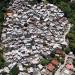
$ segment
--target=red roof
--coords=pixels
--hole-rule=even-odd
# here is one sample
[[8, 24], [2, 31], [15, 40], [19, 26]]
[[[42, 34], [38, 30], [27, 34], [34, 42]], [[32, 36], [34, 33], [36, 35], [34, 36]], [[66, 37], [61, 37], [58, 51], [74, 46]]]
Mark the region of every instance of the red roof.
[[58, 65], [59, 64], [58, 60], [54, 59], [50, 62], [54, 65]]
[[56, 50], [56, 54], [58, 54], [62, 56], [65, 56], [65, 54], [61, 49], [57, 48]]
[[53, 71], [55, 68], [51, 63], [47, 65], [47, 68], [49, 71]]
[[66, 67], [67, 69], [72, 70], [73, 69], [73, 65], [71, 64], [67, 64]]

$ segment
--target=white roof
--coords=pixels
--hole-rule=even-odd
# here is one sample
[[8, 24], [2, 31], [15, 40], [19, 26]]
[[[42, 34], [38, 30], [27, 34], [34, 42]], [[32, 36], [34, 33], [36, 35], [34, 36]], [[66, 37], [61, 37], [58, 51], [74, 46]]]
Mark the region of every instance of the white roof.
[[33, 67], [29, 67], [31, 68], [28, 68], [28, 73], [30, 73], [34, 71]]
[[39, 20], [41, 19], [35, 16], [33, 17], [36, 18], [38, 20]]
[[0, 73], [3, 72], [3, 69], [0, 69]]
[[44, 67], [40, 64], [38, 65], [39, 69], [42, 69]]
[[29, 22], [33, 22], [30, 20], [30, 17], [27, 21], [27, 23]]
[[13, 14], [14, 18], [15, 17], [19, 16], [17, 14]]
[[9, 68], [8, 67], [4, 67], [3, 71], [4, 69], [4, 73], [5, 72], [9, 73]]
[[9, 68], [13, 68], [16, 64], [16, 62], [13, 63], [8, 66]]
[[52, 26], [56, 25], [54, 23], [50, 23], [51, 27]]
[[68, 53], [71, 54], [73, 54], [73, 52]]
[[39, 61], [35, 59], [30, 62], [33, 64], [38, 64]]
[[44, 18], [44, 21], [48, 21], [49, 19], [50, 18], [46, 18], [45, 20]]
[[61, 44], [66, 45], [68, 45], [66, 41], [62, 42]]
[[24, 70], [22, 64], [18, 64], [19, 70], [22, 71]]
[[66, 69], [64, 72], [64, 73], [69, 74], [70, 72], [70, 71]]
[[55, 48], [59, 47], [59, 44], [54, 44], [53, 48]]
[[51, 54], [51, 52], [49, 51], [47, 51], [47, 54]]
[[34, 46], [32, 46], [32, 49], [36, 49], [36, 47]]

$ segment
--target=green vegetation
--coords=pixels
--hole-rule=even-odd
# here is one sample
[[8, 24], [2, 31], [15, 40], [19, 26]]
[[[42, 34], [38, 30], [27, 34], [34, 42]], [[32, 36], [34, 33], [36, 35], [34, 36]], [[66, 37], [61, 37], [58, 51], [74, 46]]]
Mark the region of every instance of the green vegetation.
[[0, 70], [3, 66], [4, 68], [5, 62], [5, 61], [3, 57], [3, 50], [4, 49], [0, 48]]
[[[4, 16], [3, 12], [0, 12], [0, 39], [1, 37], [1, 35], [3, 26]], [[1, 42], [1, 39], [0, 40]]]
[[55, 52], [53, 52], [49, 55], [53, 58], [55, 58]]
[[0, 56], [0, 69], [4, 67], [5, 63], [5, 61], [3, 57], [4, 56]]
[[69, 47], [65, 48], [62, 50], [67, 54], [71, 51]]
[[0, 42], [1, 40], [1, 35], [3, 26], [4, 18], [4, 13], [6, 9], [6, 7], [8, 7], [10, 0], [0, 0]]
[[[7, 7], [10, 0], [0, 0], [0, 43], [1, 41], [1, 35], [3, 26], [4, 18], [4, 12], [6, 7]], [[1, 45], [0, 47], [0, 69], [4, 67], [5, 63], [5, 61], [3, 55], [3, 50], [5, 49], [1, 48]], [[3, 75], [4, 75], [4, 74], [3, 73]]]
[[44, 58], [44, 60], [43, 58], [40, 62], [40, 64], [44, 65], [48, 65], [46, 64], [50, 63], [50, 60]]
[[61, 64], [64, 64], [64, 59], [60, 59]]
[[59, 56], [54, 57], [62, 64], [64, 63], [64, 58], [63, 58]]
[[11, 70], [10, 73], [10, 75], [18, 75], [19, 71], [19, 69], [16, 64]]
[[74, 58], [73, 62], [74, 68], [75, 66], [75, 60]]

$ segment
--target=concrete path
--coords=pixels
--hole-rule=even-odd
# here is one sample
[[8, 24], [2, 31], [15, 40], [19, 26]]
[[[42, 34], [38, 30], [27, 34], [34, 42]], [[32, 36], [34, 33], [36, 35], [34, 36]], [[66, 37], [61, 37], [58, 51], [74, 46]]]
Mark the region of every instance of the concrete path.
[[68, 56], [67, 54], [65, 57], [64, 64], [59, 67], [59, 68], [55, 73], [55, 75], [61, 75], [61, 72], [60, 71], [62, 70], [66, 63]]

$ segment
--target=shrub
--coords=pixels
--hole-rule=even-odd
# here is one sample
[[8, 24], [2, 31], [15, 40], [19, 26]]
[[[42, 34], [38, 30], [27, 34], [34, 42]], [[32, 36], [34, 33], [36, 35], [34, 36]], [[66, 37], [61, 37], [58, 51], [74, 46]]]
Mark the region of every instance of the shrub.
[[3, 55], [3, 50], [0, 46], [0, 69], [4, 67], [5, 63], [5, 61]]
[[10, 73], [10, 75], [18, 75], [19, 71], [19, 69], [16, 64], [11, 70]]
[[42, 59], [40, 62], [40, 64], [45, 65], [47, 65], [50, 61], [47, 59]]

